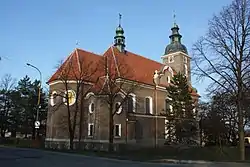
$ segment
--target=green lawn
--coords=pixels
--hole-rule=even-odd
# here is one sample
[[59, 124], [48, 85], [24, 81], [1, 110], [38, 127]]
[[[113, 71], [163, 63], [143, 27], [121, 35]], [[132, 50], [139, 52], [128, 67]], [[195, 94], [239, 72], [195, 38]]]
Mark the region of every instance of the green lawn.
[[[208, 147], [200, 148], [200, 147], [184, 149], [167, 146], [168, 147], [160, 148], [142, 149], [135, 151], [129, 151], [117, 153], [95, 152], [91, 152], [92, 156], [93, 155], [108, 157], [113, 157], [121, 159], [126, 159], [144, 161], [153, 161], [161, 159], [168, 159], [189, 160], [195, 160], [216, 161], [232, 161], [236, 162], [240, 160], [239, 154], [237, 148], [223, 147], [225, 148], [220, 149], [217, 147]], [[250, 161], [250, 151], [248, 148], [246, 151], [246, 161]], [[90, 152], [83, 151], [79, 153], [85, 154], [85, 155], [89, 153], [90, 155]]]
[[[152, 148], [142, 149], [135, 151], [127, 151], [115, 153], [111, 153], [96, 151], [80, 151], [58, 150], [53, 150], [56, 151], [74, 153], [86, 155], [105, 157], [111, 158], [122, 159], [126, 159], [138, 161], [155, 161], [163, 159], [167, 159], [188, 160], [196, 160], [215, 161], [219, 161], [228, 162], [226, 161], [238, 162], [240, 159], [237, 148], [224, 147], [223, 149], [219, 149], [218, 147], [206, 147], [202, 148], [198, 147], [194, 148], [184, 149], [167, 146], [168, 147], [160, 148], [156, 148], [158, 149]], [[250, 151], [248, 148], [246, 151], [246, 162], [250, 162]]]

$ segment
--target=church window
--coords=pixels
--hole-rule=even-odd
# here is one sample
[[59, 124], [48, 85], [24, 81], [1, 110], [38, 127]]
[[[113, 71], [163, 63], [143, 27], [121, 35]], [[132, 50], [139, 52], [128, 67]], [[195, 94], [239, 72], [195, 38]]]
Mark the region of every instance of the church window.
[[170, 76], [167, 76], [167, 82], [170, 83], [171, 83], [171, 79]]
[[75, 91], [71, 90], [69, 90], [65, 92], [65, 97], [63, 99], [64, 104], [67, 105], [67, 102], [69, 106], [70, 106], [74, 104], [76, 100], [76, 96]]
[[173, 63], [174, 61], [174, 56], [170, 56], [169, 59], [169, 63]]
[[153, 102], [152, 97], [146, 97], [145, 100], [145, 108], [146, 114], [153, 114], [153, 104], [152, 106]]
[[114, 136], [117, 137], [121, 137], [121, 124], [115, 124], [114, 129]]
[[116, 114], [121, 114], [122, 110], [122, 106], [120, 102], [116, 102], [115, 107]]
[[188, 76], [188, 69], [186, 64], [184, 64], [184, 72], [185, 76]]
[[89, 105], [89, 113], [92, 114], [93, 113], [95, 109], [95, 105], [94, 102], [91, 102]]
[[51, 106], [54, 106], [56, 104], [56, 100], [57, 96], [58, 96], [56, 91], [53, 91], [50, 97], [50, 102]]
[[136, 108], [136, 96], [134, 94], [130, 94], [128, 97], [128, 112], [135, 112]]
[[170, 104], [172, 99], [167, 97], [165, 100], [165, 109], [167, 113], [170, 113], [170, 115], [173, 115], [173, 106]]
[[187, 57], [186, 56], [182, 57], [184, 58], [184, 63], [187, 63]]
[[89, 123], [88, 126], [88, 136], [92, 137], [93, 136], [94, 128], [94, 124], [93, 123]]

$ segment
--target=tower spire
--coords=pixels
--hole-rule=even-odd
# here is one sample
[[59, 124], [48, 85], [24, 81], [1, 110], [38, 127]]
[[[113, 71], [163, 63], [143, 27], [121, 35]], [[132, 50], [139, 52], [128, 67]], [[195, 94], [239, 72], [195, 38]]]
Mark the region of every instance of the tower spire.
[[119, 12], [119, 24], [117, 28], [116, 29], [116, 34], [114, 38], [114, 46], [116, 46], [119, 51], [122, 52], [124, 51], [125, 47], [125, 40], [124, 31], [122, 27], [121, 26], [121, 18], [122, 16]]

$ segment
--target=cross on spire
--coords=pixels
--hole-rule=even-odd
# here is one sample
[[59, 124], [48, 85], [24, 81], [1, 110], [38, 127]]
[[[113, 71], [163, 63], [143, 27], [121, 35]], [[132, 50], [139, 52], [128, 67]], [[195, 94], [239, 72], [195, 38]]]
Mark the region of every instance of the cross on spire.
[[176, 24], [176, 14], [174, 9], [173, 14], [174, 27]]
[[76, 40], [76, 45], [75, 43], [77, 49], [78, 45], [79, 47], [79, 42], [80, 41]]
[[121, 26], [121, 20], [122, 16], [119, 12], [119, 26]]

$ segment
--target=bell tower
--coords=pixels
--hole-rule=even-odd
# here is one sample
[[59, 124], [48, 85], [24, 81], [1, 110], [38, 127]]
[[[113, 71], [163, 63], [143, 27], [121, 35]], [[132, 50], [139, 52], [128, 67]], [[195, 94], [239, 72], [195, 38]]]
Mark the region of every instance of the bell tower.
[[179, 28], [177, 24], [174, 21], [174, 24], [172, 28], [171, 29], [172, 32], [170, 36], [169, 35], [170, 40], [170, 44], [169, 44], [166, 46], [164, 55], [161, 57], [163, 62], [163, 64], [165, 64], [173, 68], [176, 72], [180, 72], [186, 76], [189, 83], [191, 83], [190, 63], [190, 57], [188, 54], [186, 46], [181, 43], [181, 40], [182, 36], [179, 32]]

